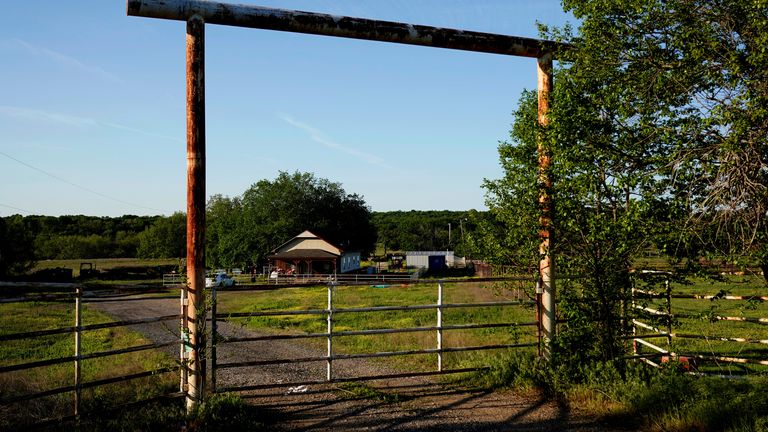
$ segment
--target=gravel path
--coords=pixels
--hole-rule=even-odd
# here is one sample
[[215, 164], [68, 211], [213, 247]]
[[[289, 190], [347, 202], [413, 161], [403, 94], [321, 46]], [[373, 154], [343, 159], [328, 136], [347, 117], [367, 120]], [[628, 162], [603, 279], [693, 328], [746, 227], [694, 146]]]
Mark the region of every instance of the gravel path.
[[[399, 395], [399, 403], [373, 400], [352, 400], [344, 397], [345, 391], [332, 384], [311, 385], [304, 389], [281, 387], [241, 393], [243, 397], [269, 412], [271, 417], [280, 420], [272, 425], [276, 431], [327, 431], [350, 430], [387, 431], [598, 431], [614, 430], [572, 413], [552, 401], [533, 395], [526, 396], [511, 392], [489, 392], [448, 387], [428, 378], [409, 378], [405, 379], [372, 381], [367, 384], [389, 394]], [[242, 386], [321, 380], [325, 375], [325, 362], [287, 363], [249, 368], [220, 369], [217, 373], [217, 387]], [[217, 357], [220, 364], [236, 361], [276, 359], [323, 356], [322, 352], [293, 340], [219, 344]], [[138, 299], [128, 296], [125, 301], [94, 302], [87, 305], [121, 320], [154, 317], [179, 313], [178, 299]], [[335, 375], [348, 377], [378, 375], [397, 372], [385, 370], [377, 363], [356, 360], [334, 362]], [[178, 340], [178, 321], [135, 325], [129, 327], [157, 343]], [[225, 336], [257, 336], [257, 332], [224, 322], [219, 324], [219, 332]], [[178, 346], [173, 345], [163, 349], [175, 358], [178, 354]]]

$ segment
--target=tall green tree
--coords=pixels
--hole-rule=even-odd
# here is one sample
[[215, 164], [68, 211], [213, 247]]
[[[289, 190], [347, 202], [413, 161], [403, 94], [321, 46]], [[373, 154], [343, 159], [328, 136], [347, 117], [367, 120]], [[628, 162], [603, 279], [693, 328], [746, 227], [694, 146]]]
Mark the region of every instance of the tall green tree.
[[139, 258], [175, 258], [186, 257], [186, 214], [178, 212], [166, 218], [160, 218], [151, 226], [138, 235], [139, 243], [137, 253]]
[[575, 37], [566, 31], [554, 30], [548, 34], [574, 44], [579, 48], [570, 52], [569, 77], [587, 92], [615, 129], [625, 138], [626, 144], [645, 149], [642, 158], [655, 166], [655, 175], [666, 180], [665, 188], [659, 192], [667, 198], [676, 224], [661, 245], [668, 253], [692, 258], [709, 253], [734, 259], [747, 258], [760, 260], [763, 267], [768, 266], [768, 116], [768, 2], [764, 0], [564, 0], [563, 4], [582, 24]]
[[652, 240], [667, 254], [692, 260], [704, 254], [757, 258], [766, 267], [766, 212], [768, 208], [768, 52], [768, 5], [767, 1], [649, 0], [563, 0], [563, 4], [581, 23], [576, 35], [570, 28], [542, 29], [545, 36], [572, 44], [573, 49], [558, 53], [562, 63], [556, 73], [549, 128], [542, 130], [537, 126], [534, 93], [524, 95], [515, 116], [511, 143], [499, 147], [505, 178], [487, 183], [489, 207], [501, 225], [488, 225], [489, 238], [501, 238], [495, 251], [500, 261], [518, 263], [532, 270], [536, 269], [538, 216], [537, 139], [551, 151], [554, 211], [554, 252], [560, 272], [585, 275], [573, 289], [560, 289], [561, 310], [569, 321], [559, 343], [579, 346], [578, 355], [607, 359], [620, 349], [616, 331], [633, 255]]
[[0, 277], [4, 277], [22, 274], [32, 268], [35, 262], [33, 247], [34, 237], [24, 226], [23, 216], [18, 215], [6, 217], [0, 217]]
[[551, 106], [549, 127], [543, 131], [537, 124], [537, 92], [524, 92], [515, 115], [510, 142], [500, 144], [499, 151], [504, 175], [502, 179], [485, 182], [488, 207], [496, 220], [485, 224], [488, 251], [494, 255], [496, 263], [509, 264], [534, 275], [538, 273], [540, 212], [538, 201], [540, 190], [538, 145], [541, 139], [549, 150], [553, 162], [551, 174], [554, 209], [553, 240], [550, 250], [555, 259], [556, 274], [581, 277], [576, 281], [558, 280], [561, 316], [567, 319], [558, 341], [564, 352], [576, 357], [574, 364], [593, 359], [608, 360], [623, 350], [621, 313], [630, 287], [629, 270], [633, 256], [648, 244], [653, 235], [658, 182], [651, 169], [634, 156], [643, 148], [622, 145], [622, 136], [584, 94], [584, 88], [571, 81], [567, 70], [558, 72]]
[[262, 180], [254, 184], [239, 197], [233, 198], [214, 196], [208, 202], [207, 215], [210, 231], [207, 241], [207, 249], [209, 253], [209, 265], [226, 266], [264, 263], [270, 251], [304, 230], [309, 230], [346, 250], [357, 250], [367, 253], [373, 249], [376, 239], [376, 232], [371, 220], [371, 212], [361, 195], [347, 193], [340, 184], [316, 177], [313, 173], [281, 172], [275, 180]]

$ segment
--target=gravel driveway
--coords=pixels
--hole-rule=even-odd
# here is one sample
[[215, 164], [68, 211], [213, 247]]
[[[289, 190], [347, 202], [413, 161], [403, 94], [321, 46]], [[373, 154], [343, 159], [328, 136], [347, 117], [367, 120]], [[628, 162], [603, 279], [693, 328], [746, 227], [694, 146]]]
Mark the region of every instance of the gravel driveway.
[[[553, 401], [543, 399], [535, 395], [523, 395], [512, 392], [489, 392], [448, 387], [428, 378], [409, 378], [396, 380], [367, 382], [370, 386], [401, 397], [398, 402], [370, 400], [352, 400], [344, 397], [345, 391], [332, 384], [311, 385], [304, 389], [282, 387], [241, 393], [247, 400], [273, 414], [279, 421], [274, 424], [274, 430], [296, 431], [300, 430], [323, 431], [354, 430], [391, 431], [605, 431], [607, 427], [569, 412]], [[288, 383], [322, 379], [325, 375], [325, 362], [291, 364], [287, 363], [249, 368], [220, 369], [217, 373], [217, 387]], [[237, 361], [323, 356], [322, 352], [293, 340], [219, 344], [218, 363]], [[179, 313], [179, 299], [140, 299], [127, 296], [126, 301], [93, 302], [87, 304], [120, 320], [154, 317]], [[141, 324], [129, 327], [157, 343], [179, 340], [176, 320], [163, 323]], [[335, 373], [344, 376], [366, 376], [393, 373], [371, 362], [357, 360], [334, 363]], [[224, 322], [219, 324], [219, 332], [225, 336], [258, 336], [257, 332]], [[178, 354], [178, 347], [174, 345], [163, 349], [175, 358]]]

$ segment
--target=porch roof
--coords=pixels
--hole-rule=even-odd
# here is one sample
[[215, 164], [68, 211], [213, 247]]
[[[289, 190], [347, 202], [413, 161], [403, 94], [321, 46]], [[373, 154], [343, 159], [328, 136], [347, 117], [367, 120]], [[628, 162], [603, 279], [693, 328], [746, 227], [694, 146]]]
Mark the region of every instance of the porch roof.
[[324, 250], [318, 249], [296, 249], [277, 253], [267, 256], [268, 259], [273, 260], [315, 259], [331, 260], [339, 258], [339, 255], [334, 254]]

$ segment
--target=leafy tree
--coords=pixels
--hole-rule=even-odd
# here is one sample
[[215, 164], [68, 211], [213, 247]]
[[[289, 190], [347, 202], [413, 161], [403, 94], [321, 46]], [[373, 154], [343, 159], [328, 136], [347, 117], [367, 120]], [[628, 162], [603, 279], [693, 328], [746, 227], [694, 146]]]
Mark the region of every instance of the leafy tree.
[[[389, 250], [454, 250], [461, 255], [465, 255], [465, 245], [466, 235], [474, 228], [477, 211], [421, 211], [411, 210], [403, 211], [377, 212], [373, 214], [373, 223], [376, 227], [379, 243]], [[449, 239], [449, 223], [452, 230]]]
[[621, 312], [629, 289], [629, 270], [633, 255], [647, 245], [654, 231], [654, 206], [658, 181], [649, 168], [630, 155], [643, 149], [621, 145], [621, 136], [582, 93], [583, 89], [570, 80], [569, 70], [559, 72], [550, 115], [550, 124], [546, 131], [537, 127], [537, 93], [525, 91], [516, 114], [511, 133], [512, 143], [502, 143], [499, 148], [504, 178], [486, 182], [487, 204], [496, 221], [485, 223], [486, 238], [491, 243], [488, 249], [498, 263], [511, 264], [534, 275], [538, 272], [540, 211], [538, 201], [540, 190], [537, 152], [540, 140], [545, 143], [552, 157], [552, 193], [555, 210], [552, 250], [558, 275], [585, 276], [575, 281], [558, 281], [561, 313], [568, 321], [558, 342], [580, 362], [589, 359], [610, 359], [622, 350]]
[[209, 265], [224, 266], [262, 263], [270, 251], [304, 230], [309, 230], [346, 250], [359, 250], [366, 253], [371, 251], [376, 241], [376, 233], [371, 221], [371, 212], [361, 196], [347, 193], [340, 184], [317, 178], [311, 173], [294, 173], [280, 172], [276, 180], [261, 180], [253, 185], [240, 197], [232, 199], [216, 195], [209, 200], [207, 212], [210, 230], [207, 240], [207, 249], [209, 253]]
[[40, 259], [62, 259], [124, 257], [135, 257], [138, 246], [138, 240], [137, 235], [151, 225], [160, 216], [142, 216], [126, 215], [114, 218], [77, 215], [73, 216], [62, 216], [58, 217], [33, 215], [24, 217], [23, 221], [26, 229], [34, 238], [34, 246], [35, 256]]
[[534, 93], [525, 94], [516, 113], [511, 143], [499, 147], [505, 178], [486, 183], [490, 210], [503, 229], [487, 223], [488, 238], [500, 236], [495, 249], [500, 261], [518, 263], [532, 270], [536, 269], [538, 216], [537, 142], [544, 143], [551, 156], [555, 216], [553, 249], [560, 272], [584, 275], [577, 285], [560, 291], [561, 311], [569, 321], [559, 343], [573, 346], [580, 357], [609, 359], [620, 347], [616, 331], [633, 255], [652, 240], [667, 254], [692, 259], [708, 252], [733, 258], [748, 256], [766, 261], [766, 212], [768, 208], [768, 96], [767, 75], [768, 3], [763, 1], [647, 0], [564, 0], [563, 5], [582, 23], [576, 36], [569, 27], [542, 30], [548, 37], [571, 43], [574, 48], [558, 54], [565, 61], [556, 73], [549, 128], [537, 128]]
[[186, 257], [186, 214], [178, 212], [166, 218], [159, 218], [154, 224], [138, 235], [138, 239], [139, 243], [137, 253], [139, 258], [171, 258]]
[[250, 242], [241, 223], [243, 219], [241, 200], [236, 197], [231, 199], [220, 195], [214, 195], [208, 201], [206, 213], [206, 260], [209, 266], [218, 266], [230, 268], [251, 262], [250, 246]]
[[4, 277], [21, 274], [33, 267], [35, 260], [33, 252], [33, 237], [29, 231], [25, 229], [22, 216], [18, 215], [14, 215], [8, 217], [0, 218], [0, 277]]
[[668, 198], [668, 208], [675, 213], [674, 222], [680, 229], [673, 227], [660, 246], [668, 253], [692, 258], [707, 253], [737, 259], [748, 257], [759, 260], [763, 267], [768, 267], [768, 229], [766, 225], [768, 203], [768, 49], [768, 0], [621, 0], [566, 0], [562, 3], [581, 23], [579, 35], [571, 36], [567, 30], [549, 32], [552, 36], [574, 43], [579, 47], [570, 53], [569, 75], [585, 89], [612, 125], [627, 140], [622, 146], [643, 147], [643, 160], [655, 165], [655, 174], [666, 181], [659, 193]]

